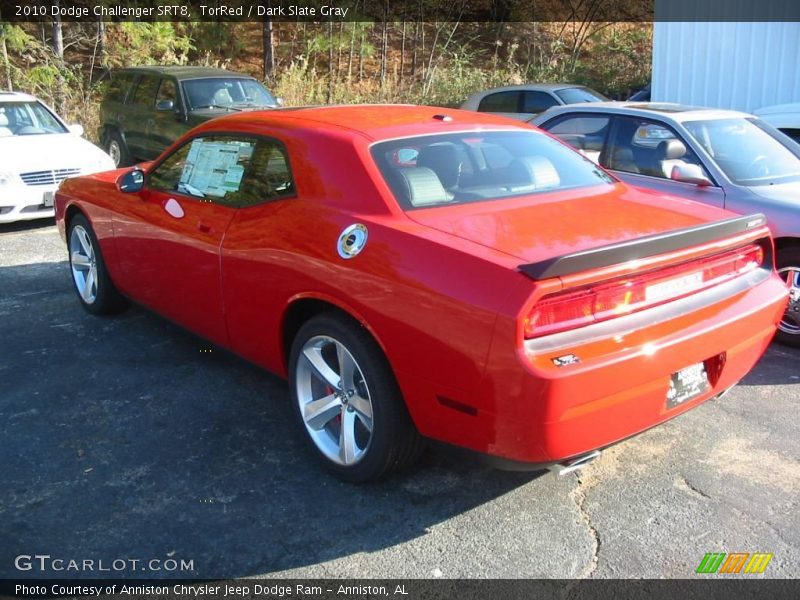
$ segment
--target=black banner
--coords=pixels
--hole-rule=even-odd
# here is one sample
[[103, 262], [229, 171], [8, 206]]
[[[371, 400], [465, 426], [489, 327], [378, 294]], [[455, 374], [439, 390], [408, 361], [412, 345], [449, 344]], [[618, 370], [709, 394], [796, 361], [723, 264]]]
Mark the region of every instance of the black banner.
[[0, 580], [0, 595], [17, 598], [114, 598], [130, 600], [140, 598], [173, 598], [177, 600], [204, 600], [215, 598], [234, 600], [254, 599], [309, 600], [375, 600], [389, 598], [396, 600], [485, 600], [499, 597], [505, 600], [527, 600], [557, 598], [578, 600], [600, 598], [661, 600], [686, 599], [716, 600], [769, 598], [773, 600], [794, 600], [800, 591], [797, 580], [772, 580], [754, 579], [751, 574], [726, 577], [710, 576], [706, 579], [682, 580], [455, 580], [444, 579], [422, 580], [312, 580], [247, 579], [192, 582], [163, 580]]
[[63, 21], [265, 21], [305, 21], [309, 22], [344, 21], [398, 22], [403, 21], [520, 22], [577, 22], [724, 21], [800, 21], [800, 3], [795, 0], [763, 0], [759, 2], [730, 2], [726, 0], [414, 0], [407, 1], [387, 0], [93, 0], [0, 0], [0, 16], [3, 21], [50, 21], [57, 18]]

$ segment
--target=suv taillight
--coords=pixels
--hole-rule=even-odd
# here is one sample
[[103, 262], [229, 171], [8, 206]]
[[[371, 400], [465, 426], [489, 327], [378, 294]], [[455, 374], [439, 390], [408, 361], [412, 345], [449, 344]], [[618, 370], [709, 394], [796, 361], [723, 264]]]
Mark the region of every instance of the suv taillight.
[[736, 250], [635, 276], [621, 278], [575, 290], [569, 290], [546, 296], [532, 308], [524, 323], [524, 335], [526, 339], [547, 335], [584, 326], [635, 312], [683, 297], [718, 284], [760, 267], [764, 260], [764, 250], [759, 244], [753, 244]]

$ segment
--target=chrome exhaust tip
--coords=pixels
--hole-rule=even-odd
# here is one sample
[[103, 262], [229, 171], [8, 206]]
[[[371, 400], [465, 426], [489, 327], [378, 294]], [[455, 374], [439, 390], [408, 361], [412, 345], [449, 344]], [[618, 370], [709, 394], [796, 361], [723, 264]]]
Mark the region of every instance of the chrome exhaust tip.
[[600, 450], [596, 450], [589, 453], [574, 458], [562, 463], [556, 463], [547, 467], [549, 471], [553, 472], [556, 476], [563, 476], [573, 472], [586, 466], [602, 455]]

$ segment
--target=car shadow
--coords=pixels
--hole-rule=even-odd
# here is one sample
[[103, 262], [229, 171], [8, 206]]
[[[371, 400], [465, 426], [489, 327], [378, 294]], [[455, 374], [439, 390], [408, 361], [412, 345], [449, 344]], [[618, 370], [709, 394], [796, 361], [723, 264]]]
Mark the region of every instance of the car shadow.
[[790, 361], [796, 365], [800, 365], [800, 349], [781, 344], [773, 340], [758, 364], [738, 385], [750, 386], [792, 384], [800, 384], [800, 369], [796, 369], [796, 375], [790, 375], [787, 381], [785, 362]]
[[54, 226], [54, 218], [52, 217], [22, 221], [18, 221], [10, 223], [0, 223], [0, 234], [26, 231], [42, 229]]
[[[0, 268], [0, 359], [0, 454], [3, 458], [3, 486], [0, 496], [0, 577], [148, 577], [225, 578], [272, 573], [390, 547], [420, 536], [435, 525], [499, 497], [540, 476], [536, 473], [497, 472], [474, 461], [453, 461], [445, 452], [428, 452], [417, 467], [377, 484], [359, 486], [342, 483], [329, 475], [308, 451], [291, 414], [286, 383], [135, 306], [117, 317], [93, 317], [82, 311], [72, 290], [66, 262]], [[129, 566], [119, 572], [22, 572], [14, 568], [15, 556], [37, 554], [76, 560], [152, 559], [192, 561], [190, 572], [141, 572]]]

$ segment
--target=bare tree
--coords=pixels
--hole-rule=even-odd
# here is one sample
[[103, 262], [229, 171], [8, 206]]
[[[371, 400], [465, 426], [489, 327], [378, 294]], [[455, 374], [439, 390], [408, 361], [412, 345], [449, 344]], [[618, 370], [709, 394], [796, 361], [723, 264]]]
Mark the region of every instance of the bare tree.
[[275, 67], [274, 36], [274, 28], [271, 18], [266, 18], [262, 24], [263, 67], [263, 76], [265, 80], [272, 81], [274, 75]]

